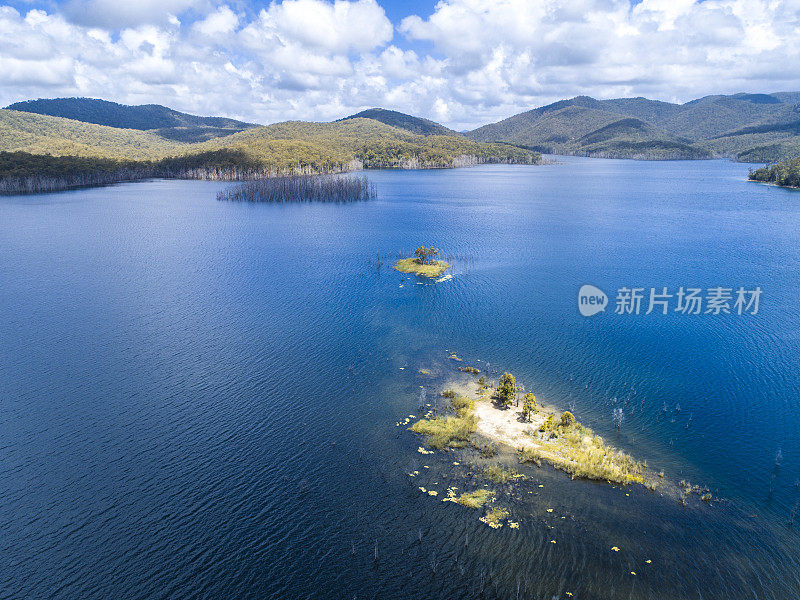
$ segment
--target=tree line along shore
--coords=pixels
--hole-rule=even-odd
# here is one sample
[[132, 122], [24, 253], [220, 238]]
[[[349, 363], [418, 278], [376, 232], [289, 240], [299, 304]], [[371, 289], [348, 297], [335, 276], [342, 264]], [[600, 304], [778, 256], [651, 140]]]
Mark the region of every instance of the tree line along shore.
[[760, 182], [774, 184], [782, 187], [795, 188], [800, 188], [800, 157], [783, 161], [750, 171], [749, 180]]
[[164, 132], [134, 130], [82, 122], [64, 118], [0, 109], [0, 193], [34, 193], [152, 178], [167, 178], [239, 181], [302, 175], [344, 173], [367, 169], [418, 169], [449, 168], [491, 163], [514, 164], [537, 164], [542, 161], [539, 153], [506, 144], [477, 142], [458, 135], [418, 134], [370, 119], [357, 118], [331, 123], [288, 122], [262, 127], [255, 127], [197, 142], [180, 141], [190, 134], [177, 127], [166, 138]]

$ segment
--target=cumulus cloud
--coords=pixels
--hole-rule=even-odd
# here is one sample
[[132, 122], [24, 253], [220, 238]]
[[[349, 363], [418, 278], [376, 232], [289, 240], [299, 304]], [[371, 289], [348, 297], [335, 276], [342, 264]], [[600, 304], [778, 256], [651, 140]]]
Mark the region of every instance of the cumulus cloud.
[[150, 23], [160, 23], [175, 22], [177, 15], [194, 6], [200, 5], [204, 0], [69, 0], [64, 7], [64, 12], [73, 22], [87, 25], [111, 28], [130, 27]]
[[239, 24], [240, 18], [227, 4], [219, 7], [213, 12], [194, 24], [192, 28], [196, 32], [204, 36], [211, 37], [228, 35], [234, 32]]
[[141, 0], [133, 4], [108, 0], [70, 0], [62, 9], [21, 11], [0, 5], [0, 101], [7, 103], [25, 98], [84, 95], [131, 103], [161, 102], [181, 110], [233, 116], [259, 122], [298, 119], [328, 120], [371, 106], [382, 106], [439, 120], [459, 129], [483, 124], [558, 99], [584, 94], [602, 97], [637, 95], [681, 101], [709, 93], [800, 89], [800, 74], [786, 66], [800, 63], [800, 0], [644, 0], [632, 6], [627, 0], [440, 0], [428, 17], [409, 15], [394, 27], [376, 0], [283, 0], [254, 11], [243, 3], [206, 0]]

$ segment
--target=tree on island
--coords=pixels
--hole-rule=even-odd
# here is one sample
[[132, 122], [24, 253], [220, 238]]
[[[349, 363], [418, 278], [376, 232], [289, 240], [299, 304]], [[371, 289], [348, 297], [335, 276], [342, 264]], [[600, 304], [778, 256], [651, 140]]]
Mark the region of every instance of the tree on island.
[[530, 422], [533, 414], [537, 411], [537, 402], [534, 394], [529, 392], [525, 394], [523, 401], [523, 408], [522, 412], [523, 416], [526, 421]]
[[499, 381], [497, 395], [498, 402], [502, 407], [507, 408], [511, 406], [517, 395], [517, 387], [515, 377], [511, 374], [506, 372], [501, 377]]
[[427, 264], [431, 262], [434, 257], [439, 255], [439, 251], [434, 247], [432, 246], [428, 248], [422, 246], [415, 250], [415, 255], [418, 261], [423, 264]]
[[561, 417], [561, 423], [562, 427], [567, 428], [571, 427], [575, 422], [575, 418], [573, 414], [569, 411], [565, 411]]

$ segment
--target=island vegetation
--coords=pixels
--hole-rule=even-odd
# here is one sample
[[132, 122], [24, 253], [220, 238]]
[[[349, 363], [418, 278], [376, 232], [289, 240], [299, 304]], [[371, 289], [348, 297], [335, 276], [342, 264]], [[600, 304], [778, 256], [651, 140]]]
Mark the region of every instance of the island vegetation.
[[800, 157], [798, 157], [749, 171], [749, 180], [768, 183], [784, 187], [800, 188]]
[[[560, 412], [543, 407], [530, 392], [524, 395], [521, 410], [518, 401], [519, 387], [512, 373], [503, 373], [495, 386], [471, 384], [460, 393], [449, 389], [442, 394], [450, 400], [450, 414], [439, 414], [434, 417], [421, 419], [411, 425], [411, 430], [426, 436], [426, 444], [432, 448], [441, 450], [471, 447], [479, 450], [483, 445], [479, 437], [517, 450], [519, 462], [540, 464], [544, 462], [577, 478], [606, 481], [624, 485], [634, 483], [645, 484], [652, 489], [656, 483], [646, 480], [645, 466], [627, 454], [610, 446], [590, 429], [578, 422], [571, 411]], [[482, 469], [482, 475], [493, 483], [504, 483], [521, 476], [515, 470], [493, 465]]]
[[415, 250], [414, 256], [398, 260], [393, 266], [397, 271], [405, 273], [411, 273], [430, 278], [435, 278], [441, 276], [451, 266], [447, 261], [435, 259], [439, 254], [439, 250], [432, 246], [430, 247], [421, 246]]

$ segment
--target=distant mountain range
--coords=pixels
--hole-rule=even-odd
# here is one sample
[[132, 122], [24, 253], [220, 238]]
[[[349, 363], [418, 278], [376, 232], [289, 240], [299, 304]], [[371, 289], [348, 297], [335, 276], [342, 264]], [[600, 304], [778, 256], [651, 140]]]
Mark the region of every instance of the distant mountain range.
[[[476, 142], [456, 133], [442, 134], [436, 123], [382, 110], [379, 116], [403, 126], [397, 127], [372, 118], [355, 117], [332, 123], [286, 122], [262, 127], [232, 120], [189, 115], [159, 106], [133, 107], [87, 99], [70, 99], [63, 101], [37, 101], [13, 105], [17, 109], [0, 109], [0, 193], [27, 193], [153, 177], [229, 180], [253, 179], [284, 174], [342, 172], [366, 168], [446, 168], [486, 163], [511, 163], [534, 164], [540, 162], [540, 154], [511, 145]], [[432, 132], [425, 136], [415, 131]]]
[[0, 111], [0, 151], [59, 156], [146, 161], [232, 150], [248, 158], [249, 169], [255, 165], [282, 172], [288, 169], [311, 171], [346, 169], [362, 163], [365, 167], [444, 167], [481, 162], [537, 162], [537, 152], [616, 158], [659, 159], [696, 159], [722, 157], [751, 162], [770, 162], [800, 156], [800, 91], [768, 94], [742, 94], [709, 96], [681, 104], [638, 98], [599, 100], [584, 95], [543, 106], [461, 134], [430, 120], [376, 107], [330, 123], [285, 122], [264, 127], [228, 118], [195, 116], [158, 105], [128, 106], [98, 99], [72, 98], [37, 100], [16, 103]]
[[800, 154], [800, 91], [769, 94], [744, 94], [707, 96], [681, 105], [642, 98], [603, 100], [582, 96], [533, 109], [466, 133], [467, 137], [476, 141], [508, 143], [548, 153], [617, 158], [659, 159], [724, 157], [749, 162], [769, 162]]
[[442, 125], [424, 118], [416, 117], [395, 111], [379, 108], [368, 109], [339, 120], [342, 121], [358, 118], [368, 118], [421, 135], [459, 135], [457, 132]]
[[6, 108], [11, 110], [65, 118], [83, 122], [118, 128], [148, 131], [165, 138], [183, 142], [199, 142], [218, 137], [230, 135], [256, 126], [256, 125], [222, 117], [202, 117], [176, 111], [161, 105], [146, 105], [130, 106], [98, 99], [82, 98], [59, 98], [31, 100], [15, 103]]

